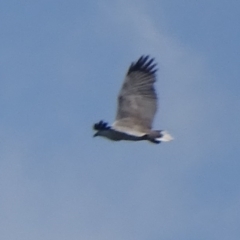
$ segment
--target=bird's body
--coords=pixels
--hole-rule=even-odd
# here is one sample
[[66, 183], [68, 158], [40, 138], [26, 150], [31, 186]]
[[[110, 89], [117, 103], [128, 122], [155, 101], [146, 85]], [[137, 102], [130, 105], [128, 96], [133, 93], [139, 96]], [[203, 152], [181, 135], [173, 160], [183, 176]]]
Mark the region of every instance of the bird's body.
[[157, 110], [157, 95], [154, 87], [154, 83], [156, 80], [156, 64], [153, 65], [154, 59], [149, 60], [149, 56], [142, 56], [136, 63], [132, 63], [129, 68], [122, 87], [118, 97], [118, 108], [115, 122], [110, 126], [102, 121], [94, 125], [94, 129], [98, 132], [93, 136], [102, 136], [114, 141], [125, 140], [135, 141], [146, 140], [155, 143], [159, 143], [162, 141], [169, 141], [173, 139], [166, 131], [156, 130], [151, 130], [154, 117]]

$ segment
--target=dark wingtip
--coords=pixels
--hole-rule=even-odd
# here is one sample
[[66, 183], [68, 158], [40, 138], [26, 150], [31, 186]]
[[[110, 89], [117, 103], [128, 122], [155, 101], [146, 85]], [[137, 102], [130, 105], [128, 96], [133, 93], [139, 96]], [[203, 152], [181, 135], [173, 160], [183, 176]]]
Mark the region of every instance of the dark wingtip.
[[94, 124], [93, 127], [93, 129], [97, 131], [102, 130], [106, 130], [111, 128], [107, 125], [109, 124], [105, 122], [101, 120], [102, 121], [98, 121], [100, 122]]
[[156, 66], [158, 65], [155, 63], [154, 62], [155, 59], [154, 58], [150, 58], [149, 55], [144, 56], [143, 54], [137, 61], [132, 63], [129, 68], [127, 74], [129, 74], [135, 71], [140, 71], [149, 74], [155, 74], [157, 70]]

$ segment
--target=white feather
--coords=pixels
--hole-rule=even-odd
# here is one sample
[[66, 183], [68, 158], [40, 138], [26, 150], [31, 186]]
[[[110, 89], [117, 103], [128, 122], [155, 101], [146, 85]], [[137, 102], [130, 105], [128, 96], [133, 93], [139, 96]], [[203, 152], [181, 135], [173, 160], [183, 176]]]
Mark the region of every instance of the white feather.
[[136, 131], [133, 129], [127, 127], [115, 125], [113, 122], [113, 126], [112, 124], [111, 128], [117, 131], [122, 132], [126, 134], [138, 137], [141, 137], [147, 134], [145, 133]]
[[157, 138], [157, 140], [165, 142], [172, 141], [174, 139], [167, 131], [163, 131], [161, 132], [162, 136], [159, 138]]

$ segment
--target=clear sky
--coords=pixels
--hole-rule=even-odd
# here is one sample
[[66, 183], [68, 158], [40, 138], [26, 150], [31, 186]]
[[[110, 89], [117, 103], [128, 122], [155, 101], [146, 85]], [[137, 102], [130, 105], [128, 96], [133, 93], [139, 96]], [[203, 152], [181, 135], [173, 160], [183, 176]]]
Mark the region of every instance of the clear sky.
[[[203, 0], [199, 1], [155, 0], [125, 0], [119, 1], [101, 0], [97, 1], [55, 0], [29, 1], [5, 0], [0, 3], [0, 199], [0, 240], [134, 240], [240, 240], [240, 126], [240, 29], [240, 2], [235, 0]], [[129, 64], [143, 54], [150, 54], [158, 63], [158, 81], [156, 86], [160, 101], [160, 107], [155, 119], [154, 129], [167, 129], [175, 138], [173, 142], [156, 145], [146, 142], [111, 142], [102, 138], [93, 138], [92, 124], [102, 119], [112, 124], [115, 116], [117, 95]]]

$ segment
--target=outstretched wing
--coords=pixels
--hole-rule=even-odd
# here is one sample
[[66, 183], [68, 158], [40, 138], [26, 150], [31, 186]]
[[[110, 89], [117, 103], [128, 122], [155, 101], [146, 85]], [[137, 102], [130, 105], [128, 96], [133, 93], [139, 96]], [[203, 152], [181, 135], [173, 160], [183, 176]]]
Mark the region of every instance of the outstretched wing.
[[138, 61], [131, 64], [128, 71], [126, 76], [121, 90], [118, 97], [118, 106], [116, 120], [115, 125], [125, 127], [125, 126], [134, 129], [142, 130], [151, 129], [153, 120], [157, 109], [157, 95], [154, 88], [154, 83], [156, 80], [156, 65], [153, 58], [151, 59], [147, 56], [141, 56]]

